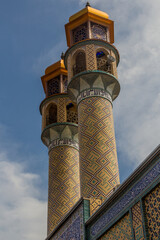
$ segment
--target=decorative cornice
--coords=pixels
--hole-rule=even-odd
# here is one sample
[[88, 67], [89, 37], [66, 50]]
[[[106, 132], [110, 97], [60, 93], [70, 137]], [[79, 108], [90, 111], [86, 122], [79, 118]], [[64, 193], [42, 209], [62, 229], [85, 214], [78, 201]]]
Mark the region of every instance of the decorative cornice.
[[77, 102], [77, 98], [82, 92], [95, 89], [102, 89], [100, 90], [104, 93], [99, 95], [105, 95], [104, 92], [105, 92], [111, 96], [111, 99], [112, 101], [116, 99], [116, 98], [119, 94], [120, 90], [120, 85], [116, 77], [109, 73], [102, 71], [98, 70], [95, 70], [91, 71], [86, 71], [78, 74], [74, 76], [71, 80], [68, 85], [68, 94], [71, 99], [75, 102]]
[[106, 91], [102, 89], [87, 89], [89, 90], [85, 90], [82, 92], [80, 94], [77, 98], [77, 104], [78, 104], [84, 99], [89, 97], [93, 97], [96, 96], [101, 97], [106, 99], [112, 103], [112, 99], [109, 93]]
[[[52, 142], [58, 139], [65, 139], [69, 139], [73, 141], [78, 143], [78, 125], [74, 123], [71, 123], [68, 122], [64, 123], [54, 123], [49, 125], [42, 131], [41, 138], [42, 141], [48, 148]], [[69, 144], [69, 140], [68, 140], [68, 144]]]
[[56, 139], [51, 142], [48, 148], [48, 152], [49, 152], [54, 148], [60, 146], [69, 146], [74, 148], [78, 150], [79, 150], [79, 144], [75, 141], [72, 139], [66, 138], [64, 139]]

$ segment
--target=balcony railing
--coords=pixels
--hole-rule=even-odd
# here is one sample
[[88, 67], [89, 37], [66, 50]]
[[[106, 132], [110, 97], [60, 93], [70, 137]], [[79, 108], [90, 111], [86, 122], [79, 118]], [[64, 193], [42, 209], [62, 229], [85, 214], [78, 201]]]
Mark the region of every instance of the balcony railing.
[[57, 116], [56, 115], [52, 117], [46, 117], [46, 126], [50, 125], [50, 124], [58, 122], [57, 121]]
[[105, 71], [111, 73], [111, 66], [106, 59], [97, 59], [97, 69], [100, 70]]
[[86, 70], [85, 66], [79, 66], [75, 64], [73, 67], [73, 75], [75, 75]]
[[67, 113], [67, 122], [77, 123], [78, 125], [78, 116], [77, 112], [71, 111], [68, 110]]

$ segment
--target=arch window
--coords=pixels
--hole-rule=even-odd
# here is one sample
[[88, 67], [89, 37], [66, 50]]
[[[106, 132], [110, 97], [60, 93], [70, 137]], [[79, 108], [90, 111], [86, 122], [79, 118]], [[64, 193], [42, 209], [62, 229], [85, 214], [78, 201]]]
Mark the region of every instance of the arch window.
[[77, 110], [76, 106], [72, 103], [70, 103], [66, 106], [67, 112], [67, 122], [70, 122], [78, 124], [78, 117]]
[[48, 108], [48, 109], [46, 117], [46, 126], [52, 124], [52, 123], [56, 123], [57, 121], [57, 108], [56, 104], [51, 104]]
[[73, 67], [73, 75], [75, 75], [86, 70], [86, 59], [85, 54], [84, 52], [80, 52], [76, 55], [75, 59], [75, 63]]
[[97, 70], [105, 71], [111, 73], [111, 65], [108, 60], [106, 53], [102, 51], [98, 51], [96, 54], [97, 64]]

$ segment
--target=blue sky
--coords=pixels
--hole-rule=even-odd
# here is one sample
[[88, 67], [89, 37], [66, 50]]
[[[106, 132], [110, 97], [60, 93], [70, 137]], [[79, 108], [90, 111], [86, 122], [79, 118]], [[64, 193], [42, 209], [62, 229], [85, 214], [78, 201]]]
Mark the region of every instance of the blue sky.
[[[62, 51], [67, 50], [64, 26], [70, 16], [85, 6], [85, 1], [69, 0], [25, 0], [5, 1], [1, 0], [0, 17], [1, 32], [0, 39], [0, 67], [1, 73], [0, 106], [1, 111], [0, 126], [0, 209], [1, 213], [0, 224], [0, 236], [5, 239], [20, 240], [31, 240], [44, 239], [46, 235], [47, 182], [48, 174], [48, 155], [46, 147], [40, 141], [41, 127], [41, 117], [39, 111], [39, 104], [44, 99], [44, 95], [40, 78], [44, 73], [46, 67], [59, 60]], [[160, 23], [159, 13], [160, 5], [159, 0], [137, 0], [133, 1], [123, 0], [91, 0], [90, 4], [94, 7], [107, 12], [111, 19], [115, 21], [115, 45], [120, 53], [121, 58], [118, 70], [121, 91], [120, 95], [114, 103], [114, 117], [121, 183], [132, 172], [159, 143], [160, 135], [159, 127], [160, 117], [160, 84], [159, 77], [160, 33], [159, 29]]]

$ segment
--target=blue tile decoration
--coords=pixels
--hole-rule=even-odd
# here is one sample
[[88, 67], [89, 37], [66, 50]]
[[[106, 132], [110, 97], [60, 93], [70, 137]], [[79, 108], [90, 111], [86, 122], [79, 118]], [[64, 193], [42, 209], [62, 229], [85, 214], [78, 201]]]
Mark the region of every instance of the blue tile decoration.
[[51, 240], [84, 240], [84, 231], [83, 214], [83, 201], [77, 208], [66, 220], [58, 229], [59, 230], [55, 232], [55, 234], [51, 235], [53, 236], [48, 239]]
[[160, 160], [147, 174], [138, 181], [138, 183], [133, 186], [117, 203], [106, 212], [91, 226], [90, 231], [91, 239], [101, 232], [104, 228], [108, 224], [125, 208], [130, 204], [132, 200], [133, 200], [151, 183], [159, 176], [160, 176]]
[[69, 239], [80, 240], [80, 217], [78, 217], [68, 228], [58, 239], [59, 240], [64, 240], [68, 239], [69, 240]]

